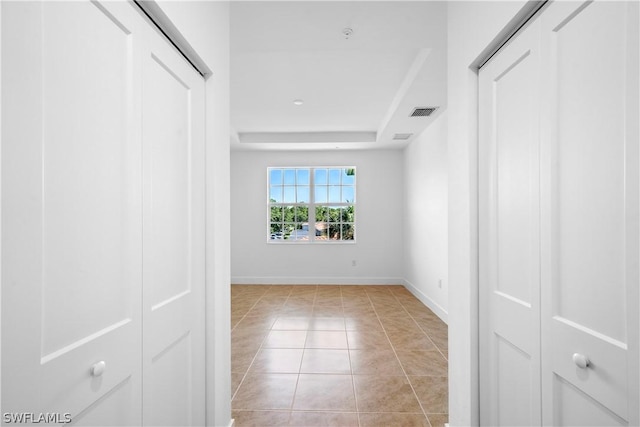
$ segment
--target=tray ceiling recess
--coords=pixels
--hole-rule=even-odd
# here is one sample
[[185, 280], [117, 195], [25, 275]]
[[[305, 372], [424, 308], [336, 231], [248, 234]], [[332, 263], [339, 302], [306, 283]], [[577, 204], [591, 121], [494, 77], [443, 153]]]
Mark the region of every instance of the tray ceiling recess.
[[350, 1], [331, 2], [321, 1], [291, 2], [245, 1], [231, 3], [231, 149], [238, 150], [402, 149], [425, 130], [446, 108], [446, 3], [442, 2]]

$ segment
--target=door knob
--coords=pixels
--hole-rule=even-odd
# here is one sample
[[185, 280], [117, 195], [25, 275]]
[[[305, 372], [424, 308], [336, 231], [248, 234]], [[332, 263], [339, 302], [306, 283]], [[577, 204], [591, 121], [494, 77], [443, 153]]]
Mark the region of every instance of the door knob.
[[106, 367], [106, 363], [103, 361], [102, 361], [95, 363], [91, 368], [91, 375], [95, 377], [98, 377], [102, 375]]
[[574, 362], [578, 367], [582, 369], [586, 369], [590, 364], [590, 363], [589, 359], [585, 355], [578, 353], [574, 353], [572, 358]]

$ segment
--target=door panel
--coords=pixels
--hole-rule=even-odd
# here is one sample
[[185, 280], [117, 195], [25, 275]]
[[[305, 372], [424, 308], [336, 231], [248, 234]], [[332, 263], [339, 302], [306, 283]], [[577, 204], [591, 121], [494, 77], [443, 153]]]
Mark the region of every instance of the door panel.
[[204, 80], [168, 44], [160, 41], [149, 45], [143, 60], [143, 132], [144, 250], [143, 271], [144, 293], [143, 316], [144, 352], [143, 356], [144, 420], [144, 425], [199, 425], [204, 423], [204, 144]]
[[169, 347], [158, 353], [151, 361], [150, 374], [150, 402], [161, 402], [166, 404], [155, 404], [152, 417], [149, 421], [149, 425], [167, 425], [171, 426], [184, 425], [193, 425], [193, 416], [192, 412], [193, 400], [191, 389], [193, 378], [191, 355], [193, 344], [191, 340], [191, 334], [187, 333], [175, 341], [171, 340]]
[[[122, 382], [139, 373], [140, 348], [118, 344], [140, 340], [140, 317], [139, 313], [141, 261], [140, 226], [141, 207], [139, 187], [133, 184], [141, 178], [135, 167], [141, 161], [130, 125], [134, 107], [132, 84], [134, 66], [131, 24], [126, 25], [99, 4], [87, 3], [46, 3], [43, 7], [43, 165], [42, 314], [42, 406], [47, 409], [77, 414]], [[91, 377], [89, 368], [98, 361], [105, 361], [108, 369], [102, 377]]]
[[500, 368], [497, 374], [499, 408], [498, 413], [498, 425], [520, 425], [524, 426], [529, 425], [532, 415], [532, 411], [536, 409], [531, 406], [529, 396], [533, 387], [531, 357], [517, 347], [498, 337], [497, 344], [497, 361]]
[[556, 399], [553, 416], [553, 425], [570, 426], [591, 426], [595, 427], [610, 426], [628, 426], [627, 422], [619, 417], [595, 400], [571, 384], [565, 381], [560, 377], [554, 375], [554, 387], [553, 394]]
[[[551, 360], [555, 375], [568, 381], [577, 386], [583, 391], [612, 410], [615, 414], [627, 414], [627, 391], [628, 383], [627, 346], [622, 343], [613, 341], [592, 330], [585, 330], [581, 325], [570, 322], [556, 315], [553, 319], [553, 326], [552, 345], [554, 349]], [[572, 358], [574, 353], [578, 353], [588, 355], [591, 365], [588, 369], [581, 369], [577, 367]]]
[[[544, 123], [542, 208], [543, 228], [543, 329], [549, 332], [544, 338], [549, 357], [543, 370], [545, 398], [545, 421], [559, 425], [594, 425], [604, 412], [621, 423], [637, 424], [638, 405], [636, 392], [638, 385], [638, 329], [637, 304], [629, 302], [638, 300], [638, 121], [637, 6], [632, 2], [559, 2], [551, 5], [543, 17], [543, 33], [545, 82], [544, 87], [548, 118]], [[573, 360], [575, 353], [584, 355], [591, 361], [587, 368], [579, 368]], [[628, 122], [635, 123], [636, 131], [630, 132]]]
[[[554, 247], [557, 261], [554, 284], [558, 286], [554, 300], [557, 315], [620, 341], [625, 341], [627, 333], [624, 310], [616, 309], [625, 305], [625, 173], [624, 163], [625, 147], [624, 128], [625, 112], [625, 41], [624, 8], [594, 3], [586, 7], [552, 31], [551, 40], [552, 45], [555, 76], [557, 80], [555, 95], [557, 114], [555, 195], [553, 207], [557, 230]], [[554, 25], [559, 16], [547, 25]], [[592, 31], [596, 25], [601, 31]], [[591, 291], [582, 292], [586, 286]]]
[[139, 408], [133, 408], [130, 404], [131, 401], [140, 400], [137, 394], [139, 392], [134, 385], [136, 383], [129, 377], [114, 387], [106, 394], [86, 408], [85, 410], [73, 417], [73, 425], [92, 426], [98, 427], [111, 426], [125, 426], [130, 425], [131, 420], [140, 420], [140, 415]]
[[150, 290], [149, 301], [154, 307], [166, 304], [173, 298], [191, 290], [190, 264], [190, 187], [191, 181], [190, 142], [190, 88], [153, 54], [145, 70], [145, 108], [143, 112], [146, 126], [144, 130], [145, 139], [150, 145], [150, 184], [147, 188], [151, 205], [148, 226], [150, 239], [146, 241], [147, 263], [151, 267], [144, 272], [149, 274]]
[[[12, 283], [15, 288], [3, 302], [3, 411], [52, 412], [69, 413], [74, 421], [99, 411], [105, 401], [115, 406], [123, 423], [132, 425], [140, 422], [141, 371], [140, 367], [141, 315], [141, 221], [142, 209], [140, 185], [140, 144], [131, 125], [140, 104], [133, 87], [138, 67], [134, 59], [139, 48], [131, 6], [123, 3], [106, 6], [89, 2], [43, 2], [26, 5], [3, 5], [3, 19], [40, 22], [39, 43], [24, 47], [9, 69], [22, 71], [30, 66], [36, 71], [27, 82], [10, 73], [10, 83], [33, 91], [34, 97], [19, 102], [29, 102], [29, 116], [21, 115], [18, 125], [3, 133], [3, 226], [12, 228], [15, 234], [7, 239], [3, 234], [3, 253], [30, 260], [28, 268], [3, 256], [3, 283]], [[102, 360], [107, 366], [102, 376], [91, 376], [91, 366]], [[26, 179], [17, 171], [23, 167], [31, 176]], [[8, 200], [4, 194], [16, 194]]]
[[[108, 327], [115, 327], [124, 320], [131, 319], [136, 285], [139, 280], [140, 222], [139, 216], [140, 206], [130, 205], [139, 189], [129, 184], [136, 181], [134, 164], [140, 161], [139, 153], [132, 149], [127, 113], [131, 106], [133, 96], [130, 85], [132, 48], [126, 28], [121, 28], [93, 4], [85, 3], [73, 6], [62, 3], [44, 5], [43, 132], [43, 211], [43, 357], [79, 341]], [[75, 18], [71, 13], [77, 10], [82, 19]], [[100, 304], [85, 303], [100, 300]]]
[[481, 422], [486, 425], [534, 425], [540, 423], [539, 270], [539, 193], [538, 118], [539, 26], [534, 23], [487, 65], [480, 73], [480, 103], [484, 106], [480, 120], [480, 242], [481, 348], [486, 350], [481, 353]]
[[[3, 288], [2, 311], [2, 412], [70, 414], [74, 425], [204, 425], [204, 81], [153, 26], [148, 24], [132, 2], [2, 2], [2, 124], [2, 278]], [[101, 375], [92, 375], [92, 366], [103, 360], [106, 368]]]

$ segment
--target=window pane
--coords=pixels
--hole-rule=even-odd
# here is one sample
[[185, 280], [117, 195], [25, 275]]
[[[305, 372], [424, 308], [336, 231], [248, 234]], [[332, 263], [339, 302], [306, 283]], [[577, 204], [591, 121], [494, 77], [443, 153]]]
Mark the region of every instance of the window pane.
[[286, 222], [295, 222], [295, 207], [293, 206], [286, 206], [285, 208], [284, 206], [283, 221]]
[[296, 222], [307, 222], [308, 220], [308, 207], [304, 206], [299, 206], [297, 207], [296, 208]]
[[330, 186], [329, 189], [329, 195], [328, 202], [331, 203], [339, 203], [341, 200], [340, 191], [341, 187], [339, 186]]
[[297, 203], [307, 203], [310, 201], [309, 186], [301, 186], [297, 187]]
[[309, 185], [310, 183], [310, 176], [309, 169], [298, 169], [297, 172], [297, 184], [300, 185]]
[[344, 203], [351, 203], [355, 202], [355, 188], [352, 186], [345, 186], [343, 187], [342, 188], [342, 195], [341, 202]]
[[283, 202], [286, 203], [295, 203], [296, 201], [296, 195], [295, 188], [297, 187], [291, 186], [285, 186], [284, 189], [284, 197]]
[[286, 240], [290, 240], [291, 238], [291, 234], [294, 232], [295, 228], [295, 224], [289, 223], [285, 223], [284, 226], [284, 237], [282, 237]]
[[282, 191], [282, 187], [280, 186], [271, 186], [270, 189], [270, 202], [275, 203], [282, 203], [283, 199]]
[[328, 238], [331, 240], [341, 240], [340, 235], [340, 226], [339, 224], [335, 224], [331, 223], [333, 224], [329, 224]]
[[282, 170], [280, 169], [271, 169], [270, 172], [270, 178], [269, 176], [270, 185], [273, 185], [282, 184]]
[[285, 169], [284, 172], [284, 184], [287, 185], [295, 185], [295, 169]]
[[354, 206], [350, 206], [342, 209], [342, 213], [341, 220], [343, 222], [355, 222], [355, 208]]
[[328, 184], [327, 177], [327, 170], [325, 169], [315, 169], [314, 181], [316, 185], [324, 185]]
[[355, 168], [346, 168], [348, 169], [344, 169], [344, 174], [342, 178], [342, 184], [345, 185], [351, 185], [355, 184]]
[[283, 238], [283, 234], [282, 232], [283, 228], [281, 223], [271, 223], [270, 226], [270, 239], [273, 240], [278, 240]]
[[275, 206], [270, 208], [270, 221], [273, 223], [281, 222], [283, 218], [282, 207], [278, 206]]
[[329, 213], [329, 221], [334, 222], [340, 222], [340, 221], [342, 217], [342, 208], [331, 208], [331, 210]]
[[327, 192], [328, 187], [326, 186], [315, 186], [315, 192], [314, 190], [315, 196], [315, 202], [318, 203], [328, 203]]
[[323, 222], [328, 220], [328, 208], [323, 206], [317, 206], [316, 209], [316, 213], [315, 218], [317, 222]]
[[328, 224], [324, 222], [316, 222], [315, 225], [315, 239], [318, 240], [327, 240], [328, 236]]
[[329, 172], [329, 184], [335, 185], [339, 185], [340, 183], [342, 169], [330, 169]]
[[355, 228], [353, 224], [342, 224], [342, 240], [354, 240], [355, 234]]

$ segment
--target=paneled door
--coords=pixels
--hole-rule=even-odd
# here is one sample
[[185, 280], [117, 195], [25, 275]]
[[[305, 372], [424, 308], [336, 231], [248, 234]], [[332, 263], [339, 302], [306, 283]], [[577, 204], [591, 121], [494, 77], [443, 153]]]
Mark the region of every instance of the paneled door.
[[627, 426], [639, 424], [639, 280], [640, 241], [639, 58], [639, 4], [635, 2], [552, 2], [480, 70], [480, 220], [481, 420], [483, 425]]
[[540, 229], [539, 206], [539, 74], [540, 52], [539, 22], [534, 22], [506, 47], [480, 71], [480, 99], [482, 103], [480, 122], [480, 233], [481, 363], [481, 420], [483, 425], [522, 426], [539, 425], [541, 420], [540, 395], [540, 282], [539, 237]]
[[3, 293], [2, 298], [2, 412], [19, 413], [58, 413], [63, 420], [67, 413], [77, 425], [137, 425], [141, 423], [141, 355], [142, 239], [141, 144], [133, 123], [140, 114], [140, 98], [134, 89], [139, 79], [139, 41], [132, 7], [124, 2], [106, 6], [90, 2], [2, 2], [3, 59], [2, 210], [3, 231], [2, 250]]
[[149, 37], [152, 41], [144, 51], [142, 64], [143, 78], [142, 91], [143, 191], [144, 195], [143, 212], [143, 283], [143, 326], [144, 345], [143, 354], [144, 424], [149, 426], [170, 425], [175, 426], [204, 425], [205, 357], [204, 336], [204, 117], [204, 80], [165, 40]]
[[542, 221], [543, 363], [544, 420], [546, 424], [594, 426], [611, 425], [638, 425], [638, 308], [639, 214], [638, 81], [640, 74], [638, 66], [638, 2], [561, 2], [553, 3], [542, 16], [543, 75], [542, 168]]
[[70, 1], [66, 2], [2, 2], [2, 231], [2, 412], [38, 417], [41, 413], [56, 420], [71, 420], [76, 425], [116, 426], [205, 425], [204, 311], [204, 80], [131, 2]]

